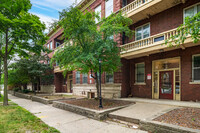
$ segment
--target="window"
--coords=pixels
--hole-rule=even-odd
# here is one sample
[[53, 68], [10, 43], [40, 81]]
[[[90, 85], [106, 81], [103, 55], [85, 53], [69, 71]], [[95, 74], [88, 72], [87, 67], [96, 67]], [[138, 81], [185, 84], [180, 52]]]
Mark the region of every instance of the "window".
[[76, 73], [76, 84], [80, 84], [80, 72], [78, 70]]
[[135, 77], [136, 75], [135, 79], [136, 83], [144, 83], [145, 81], [145, 64], [143, 63], [140, 63], [136, 64], [135, 68], [136, 66], [135, 71], [136, 74]]
[[192, 17], [193, 16], [199, 12], [200, 12], [200, 4], [197, 4], [193, 6], [185, 9], [184, 12], [184, 18], [188, 17]]
[[[100, 20], [101, 18], [101, 5], [99, 5], [99, 6], [95, 8], [95, 13], [99, 13]], [[98, 23], [99, 22], [97, 18], [95, 18], [95, 22]]]
[[60, 46], [61, 45], [60, 42], [56, 42], [56, 48]]
[[47, 48], [49, 49], [49, 44], [47, 44]]
[[53, 49], [52, 40], [50, 43], [50, 49], [52, 50]]
[[83, 84], [87, 84], [88, 82], [87, 83], [88, 79], [87, 81], [88, 77], [88, 74], [82, 74]]
[[105, 17], [108, 17], [110, 14], [111, 16], [111, 14], [113, 11], [113, 0], [107, 0], [105, 4]]
[[56, 62], [56, 66], [59, 66], [59, 62], [57, 60]]
[[150, 36], [150, 24], [145, 24], [147, 25], [144, 25], [140, 27], [136, 28], [136, 32], [135, 37], [136, 35], [136, 40], [139, 40], [144, 39]]
[[113, 78], [113, 74], [110, 74], [106, 73], [106, 83], [113, 83], [114, 82]]
[[125, 7], [127, 4], [127, 0], [122, 0], [122, 7]]
[[195, 82], [199, 81], [197, 82], [200, 82], [200, 55], [196, 55], [194, 56], [193, 57], [193, 62], [192, 69], [193, 77], [192, 75], [193, 78], [194, 83]]

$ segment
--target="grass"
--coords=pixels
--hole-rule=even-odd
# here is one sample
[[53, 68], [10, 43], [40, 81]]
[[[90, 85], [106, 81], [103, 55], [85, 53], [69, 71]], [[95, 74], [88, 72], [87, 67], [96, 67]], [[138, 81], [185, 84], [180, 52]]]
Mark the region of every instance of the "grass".
[[59, 131], [54, 128], [50, 127], [43, 122], [38, 118], [23, 108], [19, 106], [15, 105], [16, 106], [5, 106], [7, 107], [0, 106], [0, 133], [8, 133], [6, 132], [12, 133], [19, 132], [21, 133], [29, 132], [52, 133], [59, 133]]
[[1, 102], [3, 102], [3, 96], [1, 94], [0, 101]]
[[[0, 102], [3, 102], [3, 95], [1, 95], [0, 100]], [[9, 98], [8, 101], [10, 101]]]

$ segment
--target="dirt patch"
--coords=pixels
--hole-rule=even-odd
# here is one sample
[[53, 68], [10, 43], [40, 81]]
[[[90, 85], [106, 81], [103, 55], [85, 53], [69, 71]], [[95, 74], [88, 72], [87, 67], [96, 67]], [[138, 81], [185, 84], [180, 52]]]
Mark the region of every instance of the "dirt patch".
[[103, 109], [99, 109], [99, 100], [93, 99], [78, 99], [74, 100], [70, 100], [62, 101], [62, 102], [75, 105], [78, 106], [85, 107], [91, 109], [100, 110], [112, 108], [126, 105], [133, 103], [133, 102], [124, 101], [116, 100], [103, 99], [102, 101], [103, 105]]
[[200, 109], [196, 108], [183, 108], [179, 109], [176, 109], [169, 112], [165, 114], [160, 116], [153, 120], [165, 123], [167, 123], [180, 126], [196, 129], [199, 129], [200, 131]]

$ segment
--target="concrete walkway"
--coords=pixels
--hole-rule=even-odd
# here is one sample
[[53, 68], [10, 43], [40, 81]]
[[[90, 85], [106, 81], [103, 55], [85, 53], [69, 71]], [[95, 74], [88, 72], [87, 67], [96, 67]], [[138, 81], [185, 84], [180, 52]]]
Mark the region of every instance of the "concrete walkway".
[[161, 105], [160, 104], [144, 103], [136, 102], [136, 104], [130, 106], [116, 111], [109, 114], [110, 117], [112, 118], [119, 119], [124, 121], [131, 122], [139, 124], [139, 121], [143, 120], [151, 120], [163, 114], [176, 108], [178, 108], [177, 106]]
[[59, 109], [53, 107], [49, 105], [45, 105], [37, 102], [33, 102], [29, 100], [19, 98], [9, 95], [9, 99], [16, 103], [20, 106], [28, 110], [32, 113], [38, 117], [43, 121], [50, 126], [54, 127], [63, 133], [147, 133], [144, 131], [138, 130], [124, 127], [124, 126], [117, 124], [106, 122], [97, 121], [92, 119], [66, 111]]
[[135, 102], [149, 103], [156, 104], [167, 105], [176, 106], [185, 107], [189, 107], [200, 108], [200, 102], [196, 102], [184, 101], [178, 101], [172, 100], [160, 99], [156, 100], [158, 99], [153, 99], [137, 98], [121, 98], [116, 100], [132, 101]]

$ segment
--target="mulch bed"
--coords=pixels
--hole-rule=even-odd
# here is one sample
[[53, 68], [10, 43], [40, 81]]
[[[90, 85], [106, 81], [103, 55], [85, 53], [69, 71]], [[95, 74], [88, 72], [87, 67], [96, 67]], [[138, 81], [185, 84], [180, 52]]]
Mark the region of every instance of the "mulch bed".
[[200, 131], [200, 109], [196, 108], [179, 108], [181, 109], [176, 109], [169, 112], [165, 114], [160, 116], [153, 120], [165, 123], [167, 123], [180, 126], [196, 129], [199, 129]]
[[134, 102], [123, 101], [117, 100], [103, 99], [102, 101], [103, 105], [103, 109], [99, 109], [99, 100], [93, 99], [78, 99], [74, 100], [70, 100], [62, 101], [62, 102], [75, 105], [78, 106], [79, 106], [91, 109], [100, 110], [112, 108], [126, 105], [133, 103]]

